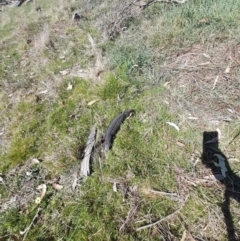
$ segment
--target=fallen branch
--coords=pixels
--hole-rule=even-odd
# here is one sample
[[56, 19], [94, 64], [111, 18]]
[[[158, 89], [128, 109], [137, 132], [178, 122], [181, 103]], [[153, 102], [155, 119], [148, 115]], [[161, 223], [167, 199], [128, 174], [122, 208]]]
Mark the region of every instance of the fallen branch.
[[178, 210], [177, 210], [171, 214], [153, 223], [137, 228], [136, 231], [138, 231], [148, 228], [152, 227], [162, 222], [163, 221], [165, 221], [171, 218], [181, 211], [181, 210], [184, 206], [186, 202], [188, 199], [189, 195], [187, 195], [184, 201]]
[[90, 164], [91, 154], [95, 143], [96, 137], [96, 123], [92, 128], [92, 129], [88, 138], [86, 146], [84, 152], [85, 154], [83, 159], [81, 163], [80, 176], [82, 177], [91, 175], [90, 174]]

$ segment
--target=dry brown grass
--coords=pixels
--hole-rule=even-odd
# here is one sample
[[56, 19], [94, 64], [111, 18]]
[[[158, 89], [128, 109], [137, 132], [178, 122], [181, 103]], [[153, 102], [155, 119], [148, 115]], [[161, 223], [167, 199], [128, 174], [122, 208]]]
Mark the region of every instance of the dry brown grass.
[[41, 32], [34, 37], [33, 44], [34, 49], [36, 53], [40, 53], [47, 48], [50, 42], [50, 32], [49, 25], [47, 24], [45, 24]]
[[[187, 49], [178, 51], [166, 61], [162, 67], [164, 71], [172, 73], [172, 79], [165, 85], [169, 90], [166, 96], [166, 100], [169, 104], [170, 110], [174, 113], [178, 113], [180, 125], [182, 129], [187, 129], [198, 130], [198, 135], [194, 139], [199, 141], [203, 131], [217, 131], [219, 134], [219, 141], [222, 151], [227, 158], [232, 158], [238, 160], [240, 153], [238, 146], [240, 142], [239, 137], [239, 124], [240, 114], [239, 101], [240, 97], [239, 90], [240, 85], [239, 76], [239, 67], [240, 59], [239, 55], [240, 47], [238, 43], [234, 42], [228, 42], [215, 45], [213, 43], [207, 46], [201, 45], [195, 45]], [[188, 220], [188, 204], [181, 213], [180, 218], [187, 225], [190, 232], [196, 240], [203, 240], [219, 240], [219, 237], [227, 236], [230, 237], [230, 232], [235, 233], [235, 238], [239, 238], [237, 215], [234, 211], [239, 205], [238, 201], [226, 196], [226, 187], [219, 182], [212, 176], [212, 172], [204, 166], [199, 161], [194, 164], [195, 161], [189, 164], [194, 171], [187, 173], [178, 171], [177, 178], [180, 179], [179, 183], [186, 188], [191, 194], [191, 198], [196, 205], [204, 206], [204, 215], [191, 226], [192, 220]], [[230, 167], [236, 171], [236, 165], [229, 159]], [[233, 217], [226, 221], [224, 216], [229, 214]], [[210, 192], [214, 193], [215, 198], [210, 196]], [[233, 227], [236, 231], [227, 231]], [[199, 154], [193, 159], [200, 158]], [[229, 220], [234, 223], [229, 225]], [[201, 197], [199, 191], [202, 190]], [[187, 141], [191, 142], [191, 138]]]
[[219, 121], [225, 121], [239, 118], [240, 109], [238, 103], [240, 96], [239, 89], [240, 85], [238, 69], [240, 60], [239, 55], [240, 46], [236, 43], [223, 43], [215, 46], [212, 44], [209, 46], [196, 45], [186, 50], [179, 51], [172, 56], [162, 69], [170, 70], [173, 75], [174, 83], [170, 88], [172, 100], [171, 101], [183, 112], [193, 117], [197, 117], [203, 121], [209, 122], [214, 120]]
[[[106, 38], [114, 39], [120, 34], [126, 30], [130, 24], [131, 19], [141, 14], [143, 9], [148, 6], [148, 2], [152, 2], [153, 1], [142, 0], [144, 1], [132, 0], [126, 0], [122, 1], [119, 0], [115, 1], [109, 1], [111, 2], [102, 1], [98, 2], [98, 12], [96, 15], [102, 14], [98, 16], [99, 20], [97, 24], [102, 30], [105, 37]], [[84, 8], [83, 12], [88, 12], [96, 2], [94, 0], [90, 1], [86, 0], [84, 5], [83, 3]]]

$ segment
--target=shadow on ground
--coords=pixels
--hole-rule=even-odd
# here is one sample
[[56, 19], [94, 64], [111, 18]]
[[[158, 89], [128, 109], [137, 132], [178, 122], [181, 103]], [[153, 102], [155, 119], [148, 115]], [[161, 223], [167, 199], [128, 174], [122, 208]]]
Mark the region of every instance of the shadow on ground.
[[232, 170], [226, 157], [219, 148], [218, 132], [215, 131], [211, 132], [203, 132], [203, 142], [202, 163], [208, 168], [210, 168], [215, 178], [225, 186], [224, 191], [224, 200], [221, 207], [224, 217], [227, 230], [228, 241], [240, 241], [240, 232], [234, 226], [233, 218], [230, 209], [230, 198], [234, 199], [238, 202], [240, 202], [240, 177], [235, 174]]

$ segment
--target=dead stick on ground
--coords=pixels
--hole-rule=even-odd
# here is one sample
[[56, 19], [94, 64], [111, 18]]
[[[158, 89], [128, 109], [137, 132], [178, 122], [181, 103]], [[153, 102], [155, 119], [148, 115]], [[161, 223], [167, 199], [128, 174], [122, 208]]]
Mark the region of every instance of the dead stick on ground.
[[185, 241], [187, 237], [187, 230], [184, 230], [182, 237], [180, 241]]
[[[124, 231], [126, 227], [130, 224], [132, 219], [133, 219], [137, 212], [140, 205], [140, 204], [139, 200], [137, 196], [134, 196], [131, 201], [131, 207], [127, 215], [126, 219], [122, 225], [121, 226], [119, 230], [120, 232]], [[135, 190], [135, 191], [131, 194], [136, 195], [136, 189]]]
[[23, 241], [24, 241], [27, 235], [35, 220], [38, 216], [38, 215], [41, 210], [41, 208], [38, 208], [38, 209], [30, 224], [24, 231], [20, 231], [20, 234], [23, 235], [24, 233]]
[[139, 205], [136, 205], [136, 206], [130, 209], [127, 215], [126, 219], [122, 225], [121, 226], [119, 230], [121, 233], [125, 228], [131, 221], [131, 220], [136, 214], [139, 207]]
[[232, 139], [228, 144], [227, 147], [239, 136], [240, 136], [240, 130]]
[[[155, 3], [159, 2], [162, 3], [167, 3], [178, 4], [182, 4], [188, 1], [189, 0], [150, 0], [146, 2], [144, 2], [146, 3], [142, 5], [143, 9], [144, 9]], [[134, 1], [133, 3], [134, 5], [136, 1]]]
[[90, 160], [92, 151], [95, 143], [96, 135], [96, 123], [92, 128], [91, 132], [88, 138], [86, 146], [84, 152], [85, 154], [81, 164], [80, 176], [82, 177], [90, 175]]
[[155, 2], [171, 3], [180, 4], [182, 4], [188, 1], [189, 0], [155, 0]]
[[179, 196], [175, 193], [161, 192], [162, 191], [152, 190], [151, 188], [150, 192], [152, 192], [154, 194], [165, 196], [169, 197], [173, 197], [177, 198]]
[[187, 241], [185, 240], [195, 241], [195, 240], [189, 231], [185, 229], [183, 233], [182, 237], [180, 241]]
[[153, 223], [137, 228], [136, 231], [138, 231], [148, 228], [152, 227], [162, 222], [163, 221], [165, 221], [171, 218], [178, 213], [179, 213], [184, 206], [189, 196], [188, 194], [187, 196], [182, 204], [178, 210], [177, 210], [171, 214]]

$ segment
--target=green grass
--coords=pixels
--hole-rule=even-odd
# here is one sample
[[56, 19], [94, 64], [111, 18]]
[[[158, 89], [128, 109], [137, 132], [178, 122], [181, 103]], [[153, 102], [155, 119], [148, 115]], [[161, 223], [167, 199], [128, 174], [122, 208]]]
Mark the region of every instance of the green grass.
[[[237, 39], [239, 31], [232, 31], [231, 29], [239, 30], [240, 17], [238, 12], [239, 2], [232, 1], [228, 2], [222, 1], [217, 2], [215, 1], [203, 1], [189, 2], [180, 6], [171, 7], [160, 4], [156, 4], [151, 8], [147, 9], [146, 14], [152, 21], [150, 29], [148, 32], [149, 43], [156, 47], [182, 47], [191, 45], [195, 43], [206, 44], [209, 40], [212, 41], [217, 40], [224, 41], [224, 39]], [[161, 15], [156, 13], [161, 13]]]
[[133, 76], [137, 74], [145, 67], [149, 67], [152, 62], [154, 61], [154, 57], [153, 52], [142, 43], [132, 43], [128, 45], [125, 42], [123, 43], [120, 42], [119, 45], [111, 46], [109, 53], [108, 52], [109, 58], [110, 68], [114, 69], [120, 67], [124, 67], [129, 75]]
[[[171, 234], [180, 240], [186, 227], [194, 236], [206, 240], [227, 238], [223, 220], [218, 225], [218, 232], [212, 234], [214, 229], [209, 228], [200, 232], [198, 227], [207, 227], [208, 223], [215, 227], [209, 215], [216, 211], [214, 218], [219, 221], [222, 203], [220, 189], [198, 185], [194, 186], [185, 181], [192, 177], [192, 182], [201, 175], [202, 168], [201, 163], [193, 165], [202, 150], [202, 133], [205, 127], [183, 119], [184, 114], [177, 110], [175, 100], [176, 94], [171, 88], [178, 80], [174, 71], [163, 68], [173, 53], [177, 56], [178, 50], [185, 51], [194, 44], [205, 45], [223, 43], [228, 40], [236, 40], [239, 36], [239, 3], [235, 1], [201, 1], [188, 1], [181, 5], [155, 3], [144, 10], [141, 15], [132, 18], [126, 23], [128, 28], [113, 41], [105, 39], [104, 27], [98, 24], [104, 22], [105, 14], [110, 14], [107, 0], [98, 7], [94, 1], [79, 1], [72, 3], [61, 1], [39, 1], [34, 5], [30, 3], [17, 8], [4, 9], [3, 14], [8, 17], [1, 23], [0, 40], [1, 45], [0, 74], [0, 131], [2, 139], [0, 159], [0, 174], [4, 181], [0, 183], [0, 195], [4, 204], [14, 193], [22, 200], [27, 200], [26, 208], [17, 207], [4, 211], [0, 216], [0, 237], [7, 235], [19, 235], [31, 222], [37, 210], [34, 200], [39, 194], [35, 193], [35, 189], [39, 184], [46, 183], [50, 180], [59, 180], [64, 188], [58, 191], [47, 183], [47, 193], [40, 205], [42, 210], [28, 234], [25, 240], [161, 240], [160, 225], [137, 232], [136, 228], [156, 221], [171, 214], [179, 208], [180, 202], [167, 197], [152, 194], [151, 190], [184, 195], [189, 194], [189, 198], [180, 212], [163, 224], [169, 225]], [[91, 127], [96, 123], [98, 129], [93, 168], [93, 174], [86, 179], [77, 181], [82, 184], [75, 193], [71, 188], [74, 171], [79, 170], [80, 160], [76, 158], [77, 149], [81, 149], [85, 146]], [[111, 120], [125, 109], [136, 109], [136, 114], [125, 121], [116, 137], [112, 150], [103, 154], [98, 145], [102, 136]], [[107, 63], [100, 80], [85, 79], [67, 74], [62, 76], [61, 71], [66, 69], [70, 71], [76, 67], [87, 72], [95, 66], [96, 57], [86, 36], [90, 33]], [[50, 29], [49, 39], [53, 42], [53, 46], [48, 45], [37, 53], [33, 43], [27, 44], [25, 40], [39, 36], [47, 22]], [[239, 135], [239, 123], [234, 119], [228, 126], [224, 138]], [[71, 14], [82, 7], [88, 19], [75, 23], [71, 23]], [[135, 205], [140, 205], [124, 231], [118, 231]], [[35, 196], [30, 201], [23, 188], [30, 179], [35, 179], [31, 193]], [[232, 143], [230, 153], [236, 154], [239, 143], [237, 136]], [[32, 158], [38, 158], [42, 162], [33, 167], [26, 166]], [[24, 170], [13, 175], [8, 173], [18, 165]], [[28, 177], [25, 172], [37, 169], [37, 175]], [[180, 131], [167, 124], [170, 121], [180, 126]], [[117, 182], [118, 192], [113, 192], [113, 184], [109, 179]], [[224, 99], [234, 104], [238, 97], [230, 97]], [[34, 11], [37, 6], [43, 8], [42, 12]], [[229, 148], [226, 144], [228, 140], [223, 139], [225, 149]], [[171, 81], [169, 90], [164, 84]], [[69, 83], [73, 88], [68, 90]], [[136, 192], [131, 191], [136, 187]]]

